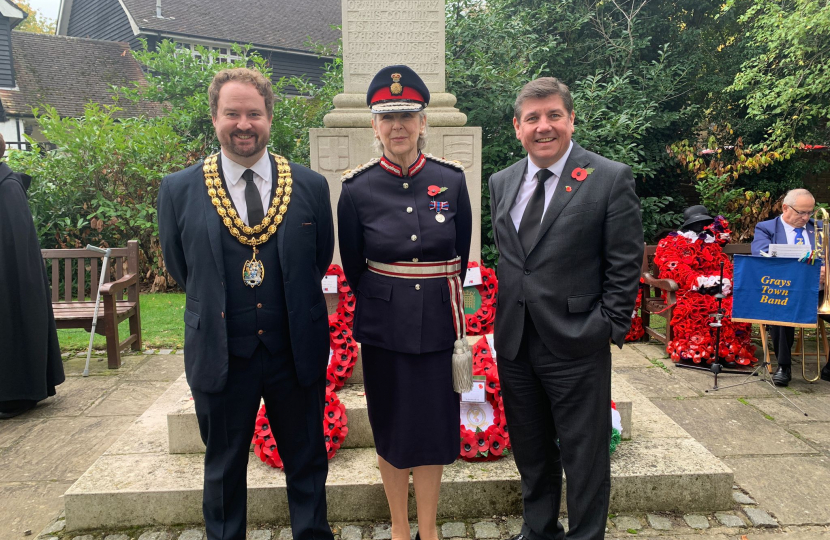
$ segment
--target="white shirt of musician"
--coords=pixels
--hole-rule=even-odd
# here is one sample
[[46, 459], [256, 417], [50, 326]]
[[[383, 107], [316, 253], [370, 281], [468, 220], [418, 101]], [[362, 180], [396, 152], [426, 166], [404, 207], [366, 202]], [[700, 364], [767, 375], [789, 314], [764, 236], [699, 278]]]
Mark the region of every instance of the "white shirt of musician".
[[[232, 200], [240, 218], [246, 225], [251, 226], [248, 220], [247, 206], [245, 196], [246, 181], [242, 179], [242, 175], [247, 168], [232, 160], [222, 151], [221, 157], [222, 171]], [[262, 157], [250, 168], [254, 173], [254, 183], [259, 191], [264, 211], [267, 213], [271, 200], [272, 171], [270, 154], [266, 151]]]
[[[534, 164], [528, 155], [528, 160], [526, 173], [518, 192], [515, 202], [509, 213], [517, 231], [519, 230], [523, 214], [536, 188], [537, 183], [535, 179], [535, 175], [541, 168]], [[549, 205], [564, 169], [565, 165], [573, 147], [573, 141], [571, 141], [568, 149], [559, 161], [547, 168], [553, 173], [545, 182], [545, 201], [542, 219], [544, 219], [544, 211], [546, 211]]]
[[[787, 244], [794, 245], [795, 243], [796, 233], [795, 228], [790, 225], [780, 217], [779, 218], [784, 228], [786, 234], [787, 240]], [[812, 249], [810, 238], [808, 234], [806, 226], [805, 226], [803, 231], [802, 236], [804, 240], [804, 244], [810, 249]]]

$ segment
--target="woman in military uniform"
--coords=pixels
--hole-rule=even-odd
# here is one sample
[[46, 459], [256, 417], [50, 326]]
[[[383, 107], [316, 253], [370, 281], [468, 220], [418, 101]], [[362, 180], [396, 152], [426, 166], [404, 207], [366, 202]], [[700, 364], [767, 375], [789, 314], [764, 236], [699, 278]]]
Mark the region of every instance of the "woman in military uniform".
[[403, 65], [385, 67], [374, 78], [366, 95], [377, 145], [384, 155], [345, 174], [338, 209], [340, 251], [345, 275], [357, 298], [353, 335], [361, 343], [366, 396], [381, 475], [391, 512], [393, 540], [410, 539], [407, 510], [409, 468], [413, 473], [420, 538], [437, 540], [436, 515], [443, 466], [452, 463], [459, 454], [459, 395], [453, 388], [453, 345], [465, 335], [461, 287], [468, 262], [473, 219], [462, 166], [422, 153], [427, 125], [424, 109], [429, 101], [429, 90], [415, 71]]

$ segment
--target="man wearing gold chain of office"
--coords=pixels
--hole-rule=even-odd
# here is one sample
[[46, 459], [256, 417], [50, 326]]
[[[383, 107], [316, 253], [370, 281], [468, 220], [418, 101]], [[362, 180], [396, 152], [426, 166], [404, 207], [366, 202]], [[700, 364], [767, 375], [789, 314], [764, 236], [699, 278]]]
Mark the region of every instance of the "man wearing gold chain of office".
[[211, 116], [222, 151], [207, 157], [204, 162], [164, 178], [158, 198], [159, 234], [167, 271], [186, 292], [184, 364], [193, 395], [201, 436], [206, 445], [203, 508], [208, 539], [245, 539], [246, 526], [246, 470], [257, 411], [263, 397], [287, 478], [287, 492], [294, 540], [332, 540], [332, 533], [326, 519], [325, 484], [328, 464], [322, 426], [325, 390], [325, 374], [329, 349], [327, 311], [320, 281], [332, 259], [334, 237], [328, 186], [323, 176], [266, 151], [273, 117], [274, 96], [270, 81], [257, 71], [242, 68], [219, 71], [209, 89]]

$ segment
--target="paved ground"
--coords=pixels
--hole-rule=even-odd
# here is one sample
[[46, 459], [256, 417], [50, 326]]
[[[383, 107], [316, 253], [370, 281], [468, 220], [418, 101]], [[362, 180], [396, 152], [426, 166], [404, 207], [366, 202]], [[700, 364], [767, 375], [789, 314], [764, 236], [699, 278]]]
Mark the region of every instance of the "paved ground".
[[[615, 370], [735, 471], [734, 507], [709, 515], [640, 515], [609, 516], [609, 537], [739, 540], [830, 540], [830, 383], [820, 381], [811, 385], [798, 378], [783, 393], [810, 414], [804, 417], [766, 384], [759, 382], [709, 393], [714, 379], [709, 373], [675, 368], [656, 345], [634, 345], [615, 355]], [[91, 531], [88, 535], [66, 534], [62, 529], [62, 494], [123, 431], [182, 373], [182, 357], [172, 353], [126, 357], [120, 371], [107, 370], [104, 362], [94, 362], [92, 377], [80, 378], [84, 358], [72, 358], [65, 363], [69, 380], [58, 388], [58, 396], [42, 402], [33, 412], [0, 424], [0, 540], [18, 540], [28, 535], [73, 540], [202, 540], [204, 531], [187, 527], [134, 529], [125, 531]], [[443, 538], [480, 539], [504, 538], [516, 532], [521, 523], [517, 517], [485, 516], [473, 521], [443, 523]], [[379, 523], [332, 524], [339, 540], [388, 540], [388, 525]], [[291, 532], [282, 524], [251, 524], [250, 540], [289, 540]], [[743, 375], [720, 376], [720, 386], [743, 380]]]

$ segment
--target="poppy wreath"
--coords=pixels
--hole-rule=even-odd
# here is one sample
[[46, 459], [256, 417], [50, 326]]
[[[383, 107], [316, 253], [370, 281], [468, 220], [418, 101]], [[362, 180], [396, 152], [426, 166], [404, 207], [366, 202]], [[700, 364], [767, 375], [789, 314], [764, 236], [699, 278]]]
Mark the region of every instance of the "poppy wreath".
[[[358, 354], [358, 346], [352, 335], [352, 329], [355, 305], [355, 299], [341, 268], [337, 265], [330, 265], [327, 275], [337, 275], [338, 291], [338, 306], [334, 314], [329, 316], [330, 347], [332, 351], [326, 375], [326, 405], [323, 421], [328, 459], [333, 458], [348, 433], [346, 409], [337, 396], [336, 391], [341, 389], [352, 373]], [[258, 413], [253, 441], [255, 453], [262, 461], [273, 467], [283, 469], [283, 464], [277, 450], [276, 442], [271, 432], [264, 404]]]
[[[348, 420], [345, 407], [338, 398], [335, 392], [328, 388], [326, 389], [325, 406], [323, 420], [324, 436], [329, 460], [333, 458], [341, 446], [348, 432]], [[268, 465], [275, 468], [284, 469], [284, 464], [278, 452], [276, 441], [271, 429], [265, 406], [262, 405], [257, 416], [253, 441], [255, 455]]]
[[636, 303], [631, 316], [631, 325], [625, 337], [625, 342], [631, 342], [638, 341], [644, 336], [644, 329], [640, 310], [641, 304], [641, 294], [638, 292]]
[[660, 277], [672, 279], [679, 285], [671, 319], [672, 339], [667, 346], [667, 352], [674, 362], [713, 363], [717, 357], [715, 349], [716, 329], [709, 326], [711, 319], [710, 315], [718, 310], [717, 300], [712, 295], [717, 294], [721, 260], [724, 264], [722, 306], [726, 315], [722, 320], [719, 354], [723, 360], [747, 366], [755, 363], [755, 347], [750, 340], [751, 325], [746, 323], [735, 323], [731, 320], [732, 306], [731, 284], [733, 277], [733, 264], [723, 252], [722, 246], [729, 242], [731, 232], [728, 223], [722, 216], [718, 217], [700, 233], [690, 232], [674, 232], [659, 242], [655, 255], [655, 263], [658, 267]]
[[476, 262], [468, 262], [468, 268], [481, 267], [482, 284], [475, 286], [481, 297], [481, 306], [474, 314], [466, 315], [466, 325], [467, 335], [474, 336], [492, 333], [496, 310], [495, 304], [498, 292], [498, 282], [494, 270], [483, 266]]
[[355, 296], [348, 283], [341, 268], [337, 265], [330, 265], [327, 275], [337, 275], [338, 289], [338, 305], [335, 313], [329, 316], [330, 346], [332, 353], [326, 373], [327, 388], [336, 391], [340, 390], [352, 374], [354, 366], [358, 356], [358, 344], [354, 339], [352, 333], [355, 305]]
[[481, 338], [472, 346], [473, 358], [473, 375], [482, 375], [486, 376], [485, 389], [485, 399], [493, 407], [493, 423], [484, 430], [478, 428], [473, 431], [460, 424], [460, 459], [471, 462], [493, 461], [510, 454], [510, 442], [497, 368], [486, 338]]

